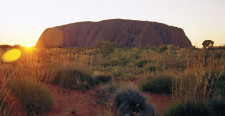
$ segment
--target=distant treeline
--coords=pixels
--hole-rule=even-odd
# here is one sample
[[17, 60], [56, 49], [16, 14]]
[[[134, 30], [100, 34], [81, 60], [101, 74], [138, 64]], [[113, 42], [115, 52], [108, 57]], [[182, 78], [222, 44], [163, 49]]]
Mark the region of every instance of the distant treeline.
[[14, 46], [10, 45], [0, 45], [0, 48], [21, 48], [21, 46], [19, 45], [12, 45]]
[[216, 46], [208, 48], [208, 50], [210, 50], [221, 49], [225, 50], [225, 45], [221, 46]]

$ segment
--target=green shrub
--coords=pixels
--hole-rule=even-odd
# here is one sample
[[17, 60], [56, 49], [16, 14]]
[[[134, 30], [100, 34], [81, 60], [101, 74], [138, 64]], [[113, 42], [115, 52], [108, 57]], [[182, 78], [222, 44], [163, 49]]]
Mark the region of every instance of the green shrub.
[[217, 74], [216, 73], [212, 73], [210, 78], [212, 79], [212, 89], [211, 96], [221, 96], [225, 97], [225, 73], [221, 73]]
[[110, 41], [101, 40], [97, 42], [95, 46], [96, 49], [97, 47], [97, 51], [103, 55], [105, 56], [106, 55], [113, 52], [114, 48], [113, 42], [112, 44]]
[[168, 109], [164, 114], [164, 116], [216, 116], [213, 111], [208, 105], [201, 102], [188, 101], [186, 102], [182, 102], [178, 104], [176, 104]]
[[160, 53], [161, 53], [168, 49], [168, 46], [167, 45], [163, 45], [161, 46], [157, 49], [159, 54]]
[[54, 104], [54, 100], [52, 96], [46, 88], [41, 84], [35, 81], [26, 79], [13, 79], [15, 80], [10, 80], [8, 84], [8, 87], [11, 93], [20, 100], [23, 107], [26, 111], [27, 111], [28, 115], [41, 114], [48, 111], [52, 108]]
[[88, 89], [96, 84], [95, 83], [95, 82], [93, 78], [87, 73], [83, 71], [67, 69], [68, 70], [64, 70], [58, 71], [56, 75], [51, 82], [54, 84], [59, 85], [65, 88], [76, 89]]
[[93, 76], [96, 84], [101, 84], [109, 82], [112, 78], [112, 75], [108, 73], [101, 72], [97, 72], [97, 71], [93, 73]]
[[148, 69], [148, 71], [153, 72], [157, 71], [156, 70], [156, 67], [154, 66], [149, 66]]
[[138, 67], [145, 67], [143, 66], [147, 64], [147, 60], [142, 60], [136, 63], [137, 68]]
[[126, 56], [120, 56], [117, 60], [113, 60], [112, 62], [112, 66], [121, 65], [119, 66], [124, 66], [131, 62], [131, 59]]
[[138, 90], [131, 88], [127, 88], [125, 89], [120, 91], [116, 94], [114, 102], [117, 109], [118, 109], [121, 116], [134, 116], [138, 115], [143, 116], [154, 116], [155, 114], [155, 113], [154, 109], [152, 105], [147, 103], [146, 100], [141, 94]]
[[[11, 116], [14, 112], [10, 106], [13, 106], [15, 101], [11, 99], [13, 97], [11, 96], [10, 96], [6, 89], [5, 90], [4, 88], [0, 90], [0, 116]], [[2, 88], [1, 84], [0, 87]]]
[[116, 66], [112, 68], [112, 73], [113, 77], [117, 77], [124, 76], [124, 70], [125, 68], [121, 66]]
[[172, 92], [172, 80], [176, 77], [174, 77], [170, 75], [165, 75], [165, 74], [163, 75], [159, 75], [155, 77], [148, 78], [148, 80], [140, 85], [141, 89], [144, 91], [156, 93], [166, 93], [171, 94]]
[[152, 64], [147, 64], [146, 66], [145, 64], [144, 70], [148, 72], [150, 72], [163, 71], [164, 70], [163, 67], [164, 66]]
[[117, 91], [119, 87], [118, 84], [114, 83], [110, 83], [108, 84], [107, 84], [103, 86], [97, 90], [96, 91], [96, 99], [97, 97], [96, 102], [98, 104], [107, 105], [108, 103], [112, 103], [113, 101], [114, 95], [116, 91]]
[[213, 110], [214, 112], [215, 110], [216, 115], [219, 116], [225, 116], [225, 98], [214, 98], [209, 101], [209, 105]]

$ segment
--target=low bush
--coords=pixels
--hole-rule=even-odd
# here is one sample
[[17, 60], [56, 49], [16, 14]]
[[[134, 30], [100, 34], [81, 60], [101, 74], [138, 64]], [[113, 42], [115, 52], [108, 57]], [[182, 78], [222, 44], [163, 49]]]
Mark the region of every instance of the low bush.
[[206, 104], [201, 102], [187, 101], [185, 102], [183, 102], [176, 104], [168, 109], [164, 114], [164, 116], [216, 116], [211, 108], [212, 107], [210, 107]]
[[111, 64], [113, 65], [111, 66], [121, 65], [119, 66], [124, 66], [130, 63], [131, 61], [131, 59], [126, 56], [119, 56], [118, 58], [119, 59], [113, 60]]
[[145, 67], [143, 66], [147, 64], [147, 60], [141, 60], [137, 62], [136, 65], [138, 67]]
[[113, 52], [114, 51], [114, 47], [113, 43], [109, 42], [111, 41], [99, 40], [101, 41], [96, 42], [95, 48], [97, 49], [97, 53], [98, 52], [105, 56], [105, 55], [109, 55], [108, 54]]
[[96, 84], [101, 84], [109, 82], [112, 78], [112, 75], [109, 73], [107, 73], [95, 71], [93, 74], [94, 79]]
[[155, 113], [154, 109], [152, 105], [147, 103], [146, 100], [137, 89], [131, 88], [127, 88], [123, 90], [121, 90], [116, 94], [114, 102], [117, 109], [118, 109], [121, 116], [138, 116], [136, 115], [145, 116], [154, 116], [155, 114]]
[[12, 79], [14, 80], [10, 80], [7, 86], [8, 86], [9, 90], [14, 96], [20, 100], [23, 107], [29, 115], [42, 114], [45, 112], [50, 111], [54, 104], [54, 100], [52, 96], [49, 92], [44, 86], [37, 82], [26, 79]]
[[96, 91], [96, 99], [97, 97], [96, 102], [98, 104], [107, 105], [109, 103], [113, 103], [114, 94], [115, 94], [119, 87], [119, 85], [115, 83], [110, 83], [108, 84], [102, 86], [102, 87], [97, 90]]
[[1, 89], [0, 92], [0, 115], [3, 116], [13, 115], [14, 112], [10, 106], [15, 106], [13, 104], [14, 100], [11, 99], [13, 98], [7, 90], [3, 88], [3, 90], [0, 84]]
[[150, 66], [146, 69], [150, 72], [155, 72], [156, 71], [156, 67], [154, 66]]
[[214, 96], [221, 96], [225, 97], [225, 73], [221, 73], [217, 74], [216, 73], [212, 73], [210, 79], [211, 77], [212, 86], [212, 90], [211, 94], [212, 98]]
[[[26, 113], [22, 107], [22, 106], [19, 100], [14, 97], [8, 90], [7, 88], [3, 87], [0, 91], [0, 116], [26, 116]], [[1, 84], [0, 87], [1, 89]]]
[[161, 53], [167, 50], [168, 48], [168, 46], [167, 45], [163, 45], [161, 46], [157, 49], [158, 54], [159, 53]]
[[95, 83], [95, 82], [93, 78], [87, 73], [83, 71], [75, 70], [67, 69], [69, 70], [62, 70], [57, 72], [56, 76], [52, 79], [51, 83], [58, 85], [59, 85], [65, 88], [76, 89], [88, 89], [96, 84]]
[[219, 116], [225, 116], [225, 98], [213, 98], [209, 101], [209, 105], [213, 110], [214, 112], [215, 110], [216, 115]]
[[172, 80], [176, 77], [172, 77], [174, 76], [163, 74], [165, 75], [159, 75], [155, 77], [152, 77], [148, 78], [148, 80], [140, 85], [140, 88], [144, 91], [156, 93], [164, 93], [171, 94], [172, 92]]

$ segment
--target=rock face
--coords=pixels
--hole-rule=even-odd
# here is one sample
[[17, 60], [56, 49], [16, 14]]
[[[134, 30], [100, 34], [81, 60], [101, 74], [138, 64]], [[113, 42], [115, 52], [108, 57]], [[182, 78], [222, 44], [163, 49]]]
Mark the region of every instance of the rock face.
[[36, 47], [79, 47], [94, 46], [97, 41], [102, 40], [108, 40], [112, 42], [115, 46], [119, 47], [123, 47], [127, 46], [134, 47], [145, 48], [156, 47], [162, 45], [167, 45], [172, 44], [176, 46], [183, 47], [188, 47], [192, 46], [191, 42], [187, 37], [184, 32], [181, 28], [174, 27], [159, 23], [154, 22], [140, 21], [131, 20], [115, 19], [105, 20], [98, 22], [81, 22], [54, 27], [46, 29], [42, 34], [36, 44]]

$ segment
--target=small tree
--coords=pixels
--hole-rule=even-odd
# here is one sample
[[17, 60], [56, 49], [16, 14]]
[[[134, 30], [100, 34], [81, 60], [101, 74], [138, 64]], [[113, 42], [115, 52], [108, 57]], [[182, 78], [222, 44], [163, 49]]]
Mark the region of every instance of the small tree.
[[204, 49], [207, 49], [213, 47], [214, 42], [211, 40], [205, 40], [205, 42], [204, 40], [202, 44]]
[[114, 44], [109, 41], [101, 40], [97, 42], [95, 46], [95, 48], [97, 48], [100, 53], [104, 55], [106, 55], [112, 52], [113, 52], [114, 46], [112, 45]]

